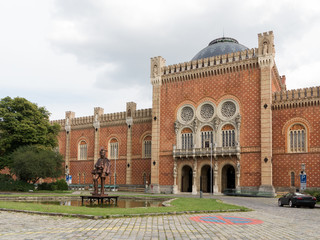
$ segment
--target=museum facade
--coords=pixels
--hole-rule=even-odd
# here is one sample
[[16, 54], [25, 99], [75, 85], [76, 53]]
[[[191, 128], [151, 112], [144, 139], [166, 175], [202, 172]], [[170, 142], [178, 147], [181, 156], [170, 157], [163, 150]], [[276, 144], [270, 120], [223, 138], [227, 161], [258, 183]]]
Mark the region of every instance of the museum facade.
[[61, 131], [59, 135], [59, 152], [64, 155], [66, 168], [72, 179], [72, 184], [92, 184], [91, 171], [99, 156], [100, 147], [104, 147], [112, 164], [111, 169], [112, 176], [107, 180], [107, 184], [117, 184], [121, 186], [147, 186], [148, 193], [170, 193], [189, 192], [196, 195], [199, 191], [218, 193], [227, 191], [271, 193], [300, 187], [300, 172], [307, 173], [307, 187], [316, 188], [320, 187], [320, 87], [286, 90], [286, 77], [279, 75], [275, 60], [274, 36], [272, 31], [258, 35], [258, 48], [250, 49], [240, 44], [234, 39], [225, 37], [213, 40], [190, 61], [166, 66], [165, 59], [159, 56], [151, 59], [150, 78], [153, 89], [152, 102], [152, 109], [137, 109], [137, 103], [127, 102], [125, 112], [106, 114], [101, 107], [94, 108], [94, 115], [86, 117], [75, 117], [75, 112], [67, 111], [65, 119], [54, 121], [61, 125]]

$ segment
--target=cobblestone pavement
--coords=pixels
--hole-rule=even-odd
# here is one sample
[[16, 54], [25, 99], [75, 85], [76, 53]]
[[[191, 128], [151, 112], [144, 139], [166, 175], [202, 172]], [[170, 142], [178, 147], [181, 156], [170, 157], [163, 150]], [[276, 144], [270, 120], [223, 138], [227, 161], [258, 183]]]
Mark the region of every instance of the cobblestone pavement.
[[[267, 198], [255, 198], [229, 197], [219, 196], [218, 198], [226, 202], [240, 205], [252, 208], [255, 211], [245, 212], [223, 213], [215, 214], [169, 215], [153, 217], [121, 218], [97, 220], [90, 220], [74, 218], [43, 216], [20, 213], [0, 212], [0, 239], [185, 239], [285, 239], [320, 239], [320, 209], [277, 207], [277, 199]], [[254, 225], [231, 225], [197, 222], [189, 219], [195, 216], [229, 216], [249, 218], [263, 221], [263, 223]]]

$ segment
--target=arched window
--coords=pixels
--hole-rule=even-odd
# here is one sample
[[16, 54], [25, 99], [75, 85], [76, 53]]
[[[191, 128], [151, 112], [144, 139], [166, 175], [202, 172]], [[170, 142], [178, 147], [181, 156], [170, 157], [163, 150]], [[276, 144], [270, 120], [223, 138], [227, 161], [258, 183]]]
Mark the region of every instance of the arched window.
[[151, 158], [151, 136], [147, 136], [143, 139], [143, 143], [142, 152], [143, 158]]
[[295, 124], [291, 126], [289, 130], [289, 151], [292, 152], [306, 152], [306, 128], [301, 124]]
[[190, 128], [186, 128], [182, 130], [181, 135], [181, 148], [184, 149], [192, 149], [193, 147], [193, 133], [191, 129]]
[[293, 172], [291, 172], [290, 175], [291, 186], [295, 186], [295, 173]]
[[79, 142], [78, 149], [78, 160], [87, 160], [87, 145], [86, 141], [83, 140]]
[[109, 157], [110, 159], [114, 159], [118, 158], [118, 150], [119, 152], [118, 140], [114, 138], [110, 140], [110, 144], [109, 147], [110, 145], [109, 150], [110, 148]]
[[213, 129], [209, 126], [204, 126], [203, 128], [202, 126], [201, 133], [201, 148], [208, 148], [210, 147], [210, 143], [213, 143]]
[[234, 147], [235, 145], [235, 127], [230, 124], [226, 124], [228, 125], [224, 125], [222, 129], [222, 147]]

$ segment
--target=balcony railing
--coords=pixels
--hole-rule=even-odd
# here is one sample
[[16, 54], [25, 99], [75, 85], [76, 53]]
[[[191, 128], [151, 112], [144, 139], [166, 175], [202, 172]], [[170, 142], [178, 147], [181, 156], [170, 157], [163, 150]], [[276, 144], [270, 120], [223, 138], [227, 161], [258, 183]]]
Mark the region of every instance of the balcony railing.
[[[193, 148], [191, 149], [173, 149], [173, 157], [177, 158], [181, 158], [200, 157], [210, 157], [211, 155], [211, 148]], [[212, 156], [215, 158], [219, 156], [235, 156], [240, 157], [240, 148], [239, 146], [236, 146], [232, 147], [214, 147], [212, 150]]]

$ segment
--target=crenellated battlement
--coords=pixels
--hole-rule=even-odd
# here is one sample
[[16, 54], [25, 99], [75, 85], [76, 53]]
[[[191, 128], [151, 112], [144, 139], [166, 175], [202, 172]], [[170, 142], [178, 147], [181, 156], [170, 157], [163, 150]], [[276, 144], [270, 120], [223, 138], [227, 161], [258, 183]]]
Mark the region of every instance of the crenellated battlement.
[[227, 64], [240, 62], [244, 60], [252, 59], [256, 57], [256, 52], [259, 50], [256, 48], [247, 50], [239, 52], [238, 52], [222, 55], [215, 56], [213, 57], [196, 60], [167, 66], [164, 66], [161, 70], [162, 77], [172, 74], [182, 73], [184, 72], [188, 72], [191, 70], [193, 70], [215, 66], [224, 66]]
[[[106, 125], [109, 123], [117, 122], [121, 121], [125, 121], [127, 116], [126, 117], [126, 112], [116, 112], [118, 113], [114, 113], [102, 114], [100, 117], [100, 123]], [[74, 126], [82, 126], [89, 125], [89, 126], [93, 125], [94, 121], [94, 116], [84, 116], [86, 117], [71, 118], [69, 124], [70, 122], [71, 127]], [[152, 109], [150, 108], [148, 109], [142, 109], [134, 111], [132, 116], [135, 122], [144, 121], [145, 121], [146, 118], [150, 118], [151, 121], [152, 113]], [[66, 123], [66, 119], [61, 119], [59, 120], [54, 120], [49, 122], [52, 124], [57, 123], [63, 128], [65, 127]]]
[[144, 109], [136, 110], [133, 115], [133, 118], [137, 118], [140, 119], [138, 118], [152, 117], [152, 109], [150, 108], [146, 109]]
[[318, 86], [319, 87], [314, 87], [298, 89], [291, 90], [278, 92], [273, 93], [273, 108], [274, 110], [286, 108], [301, 107], [307, 106], [320, 105], [320, 87]]
[[66, 120], [64, 119], [60, 119], [58, 120], [54, 120], [50, 121], [50, 124], [54, 125], [52, 124], [59, 124], [62, 128], [62, 126], [66, 126], [65, 125]]

